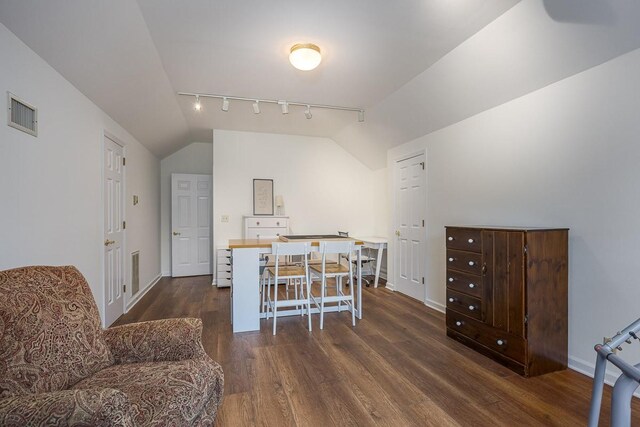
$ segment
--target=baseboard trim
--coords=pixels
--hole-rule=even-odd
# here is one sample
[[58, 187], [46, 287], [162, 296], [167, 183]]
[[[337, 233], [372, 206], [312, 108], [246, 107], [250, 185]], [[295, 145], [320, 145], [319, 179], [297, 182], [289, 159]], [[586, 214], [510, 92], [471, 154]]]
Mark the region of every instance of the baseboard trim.
[[445, 313], [445, 309], [446, 307], [444, 305], [430, 299], [426, 299], [424, 303], [426, 306], [431, 308], [442, 313]]
[[393, 283], [387, 282], [385, 286], [386, 288], [387, 289], [392, 291], [396, 291], [395, 285]]
[[164, 271], [160, 274], [162, 275], [160, 276], [167, 277], [171, 276], [171, 271]]
[[[595, 370], [595, 363], [589, 362], [575, 357], [569, 356], [568, 361], [568, 368], [573, 370], [588, 377], [593, 378]], [[605, 374], [605, 383], [610, 386], [613, 386], [615, 382], [619, 377], [620, 373], [617, 369], [610, 364], [606, 365], [610, 367]], [[640, 398], [640, 391], [636, 391], [633, 396]], [[596, 354], [594, 351], [594, 360]]]
[[136, 303], [140, 301], [140, 300], [149, 290], [155, 286], [163, 276], [163, 274], [158, 274], [152, 281], [148, 283], [146, 287], [143, 290], [139, 291], [137, 295], [130, 301], [129, 301], [125, 310], [125, 313], [135, 306]]

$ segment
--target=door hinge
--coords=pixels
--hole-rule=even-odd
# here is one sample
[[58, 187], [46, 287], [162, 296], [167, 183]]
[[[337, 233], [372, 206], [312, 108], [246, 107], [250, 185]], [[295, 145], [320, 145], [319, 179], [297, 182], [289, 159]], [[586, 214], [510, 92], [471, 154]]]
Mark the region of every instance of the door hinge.
[[122, 226], [123, 229], [126, 229], [126, 221], [123, 221]]
[[425, 168], [425, 162], [420, 162], [420, 164], [422, 168], [423, 171]]
[[425, 227], [425, 221], [423, 218], [422, 223], [422, 227]]
[[127, 165], [126, 164], [126, 158], [124, 157], [123, 156], [122, 161], [123, 166]]
[[126, 293], [126, 285], [127, 284], [123, 285], [123, 292]]
[[426, 283], [425, 282], [425, 280], [423, 276], [422, 278], [422, 284]]

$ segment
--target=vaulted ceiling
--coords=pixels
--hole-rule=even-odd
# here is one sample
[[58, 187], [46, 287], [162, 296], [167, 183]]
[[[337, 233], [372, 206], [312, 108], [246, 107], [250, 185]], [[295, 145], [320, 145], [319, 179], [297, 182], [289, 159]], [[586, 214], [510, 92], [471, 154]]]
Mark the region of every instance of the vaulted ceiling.
[[[211, 141], [213, 128], [330, 137], [372, 169], [384, 167], [388, 149], [548, 85], [640, 46], [640, 3], [623, 0], [417, 0], [326, 0], [314, 3], [297, 0], [187, 0], [0, 0], [0, 21], [46, 61], [161, 159], [193, 141]], [[250, 104], [232, 100], [229, 112], [221, 112], [219, 100], [204, 100], [202, 112], [193, 111], [193, 99], [176, 95], [181, 91], [359, 107], [367, 109], [365, 123], [358, 123], [356, 113], [315, 110], [311, 120], [305, 119], [302, 108], [292, 107], [289, 115], [282, 115], [276, 105], [263, 105], [261, 114], [254, 114]], [[315, 71], [296, 71], [287, 61], [290, 46], [300, 42], [315, 42], [323, 50], [323, 62]]]
[[[261, 115], [254, 115], [249, 103], [232, 103], [228, 113], [221, 112], [219, 100], [205, 100], [201, 113], [193, 110], [193, 99], [178, 96], [177, 92], [186, 91], [370, 108], [429, 67], [454, 48], [511, 7], [518, 0], [405, 0], [398, 2], [383, 0], [326, 0], [319, 2], [284, 0], [193, 0], [185, 1], [163, 0], [0, 0], [0, 21], [88, 97], [159, 157], [164, 157], [194, 140], [211, 141], [212, 128], [332, 137], [347, 125], [358, 121], [355, 113], [315, 110], [311, 121], [293, 106], [288, 116], [280, 114], [276, 106], [263, 106]], [[315, 70], [306, 73], [295, 69], [288, 63], [288, 50], [294, 43], [315, 42], [323, 50], [323, 63]]]

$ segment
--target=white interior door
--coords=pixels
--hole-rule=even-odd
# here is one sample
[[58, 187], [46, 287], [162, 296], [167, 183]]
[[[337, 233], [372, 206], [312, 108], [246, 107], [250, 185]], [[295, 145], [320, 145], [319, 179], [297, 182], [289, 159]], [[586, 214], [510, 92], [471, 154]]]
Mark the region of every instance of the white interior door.
[[124, 164], [123, 147], [105, 136], [104, 153], [104, 198], [105, 214], [104, 237], [104, 252], [105, 326], [111, 325], [124, 311], [124, 301], [123, 297], [125, 282], [124, 253]]
[[425, 226], [426, 189], [425, 176], [425, 156], [422, 154], [414, 157], [396, 162], [394, 187], [396, 212], [395, 217], [395, 227], [394, 284], [397, 290], [421, 301], [426, 299], [424, 280], [425, 250], [426, 233]]
[[211, 274], [211, 239], [210, 235], [211, 213], [211, 197], [212, 175], [180, 174], [172, 174], [172, 273], [172, 277], [203, 275]]

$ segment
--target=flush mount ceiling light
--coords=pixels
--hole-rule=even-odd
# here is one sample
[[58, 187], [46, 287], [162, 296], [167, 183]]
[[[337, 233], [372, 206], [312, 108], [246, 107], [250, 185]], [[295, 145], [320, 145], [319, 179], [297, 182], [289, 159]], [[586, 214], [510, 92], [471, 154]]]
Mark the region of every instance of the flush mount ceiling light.
[[300, 70], [307, 71], [315, 69], [321, 63], [321, 54], [320, 49], [317, 45], [309, 43], [297, 44], [291, 47], [289, 58], [290, 63], [296, 68]]

